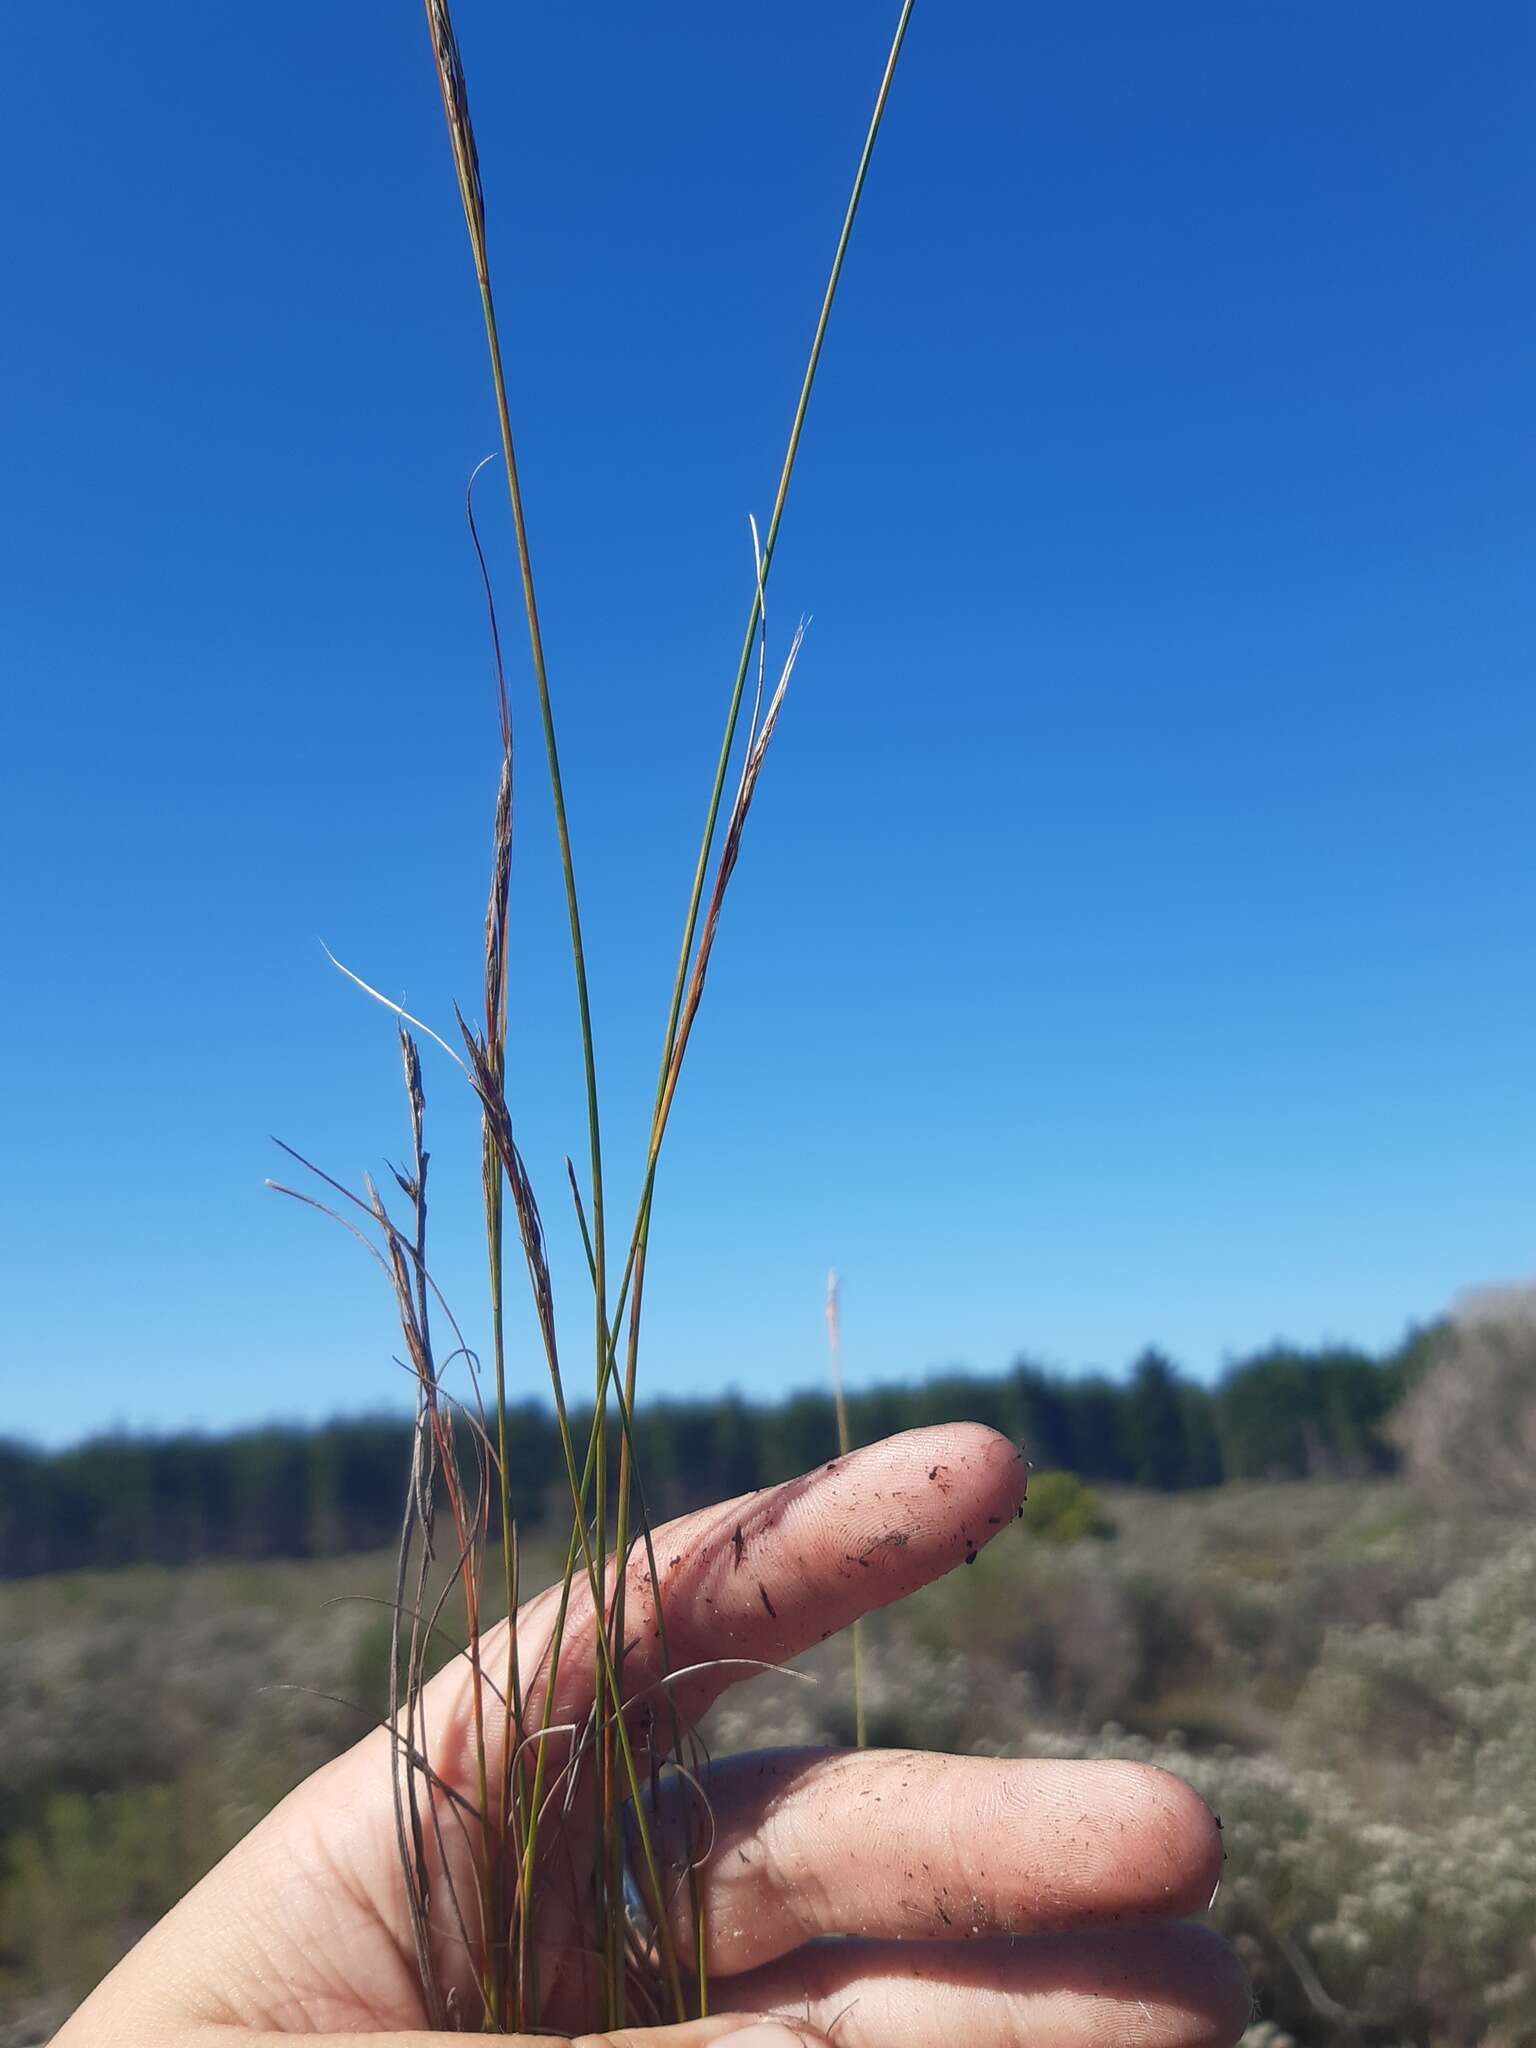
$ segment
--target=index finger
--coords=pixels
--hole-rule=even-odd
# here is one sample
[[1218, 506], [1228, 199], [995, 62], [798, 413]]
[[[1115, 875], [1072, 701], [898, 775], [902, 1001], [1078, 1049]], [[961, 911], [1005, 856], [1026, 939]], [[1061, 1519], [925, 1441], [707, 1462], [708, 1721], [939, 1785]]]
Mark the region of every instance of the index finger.
[[[661, 1620], [643, 1547], [631, 1555], [626, 1588], [624, 1691], [629, 1700], [666, 1690], [685, 1725], [697, 1719], [720, 1694], [764, 1664], [781, 1664], [872, 1611], [901, 1599], [975, 1556], [1017, 1513], [1026, 1489], [1027, 1461], [1012, 1442], [979, 1424], [954, 1424], [908, 1432], [838, 1458], [794, 1480], [683, 1517], [654, 1531], [652, 1542], [660, 1582]], [[593, 1602], [583, 1578], [572, 1591], [550, 1720], [579, 1725], [590, 1711], [594, 1689]], [[435, 1768], [453, 1784], [462, 1783], [473, 1740], [471, 1678], [461, 1658], [428, 1687], [426, 1723], [437, 1730]], [[518, 1625], [527, 1724], [543, 1720], [543, 1671], [558, 1610], [558, 1587], [524, 1606]], [[506, 1660], [504, 1624], [484, 1639], [481, 1664], [494, 1674]]]
[[[625, 1692], [631, 1698], [674, 1672], [667, 1689], [685, 1722], [695, 1720], [720, 1694], [764, 1664], [780, 1664], [845, 1628], [862, 1615], [900, 1600], [974, 1556], [1018, 1514], [1028, 1469], [1017, 1446], [980, 1425], [959, 1424], [908, 1432], [831, 1461], [798, 1479], [683, 1517], [654, 1535], [664, 1636], [644, 1552], [631, 1559], [626, 1597]], [[578, 1664], [562, 1664], [556, 1715], [564, 1719], [590, 1695], [592, 1610], [589, 1591], [583, 1584], [571, 1616], [584, 1647]]]

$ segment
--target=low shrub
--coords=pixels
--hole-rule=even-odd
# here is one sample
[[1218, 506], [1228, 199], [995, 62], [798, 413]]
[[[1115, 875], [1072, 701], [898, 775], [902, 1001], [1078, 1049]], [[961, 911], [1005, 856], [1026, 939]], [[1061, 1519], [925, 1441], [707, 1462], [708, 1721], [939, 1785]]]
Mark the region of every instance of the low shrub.
[[1032, 1476], [1021, 1520], [1033, 1536], [1061, 1546], [1087, 1540], [1109, 1540], [1115, 1536], [1115, 1526], [1106, 1513], [1100, 1496], [1075, 1474], [1064, 1471], [1048, 1471]]

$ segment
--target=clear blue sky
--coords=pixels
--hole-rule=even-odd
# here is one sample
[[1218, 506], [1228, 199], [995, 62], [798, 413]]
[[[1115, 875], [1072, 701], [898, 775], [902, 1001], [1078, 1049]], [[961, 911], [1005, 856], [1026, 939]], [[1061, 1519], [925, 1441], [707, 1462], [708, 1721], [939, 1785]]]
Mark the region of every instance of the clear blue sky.
[[[1536, 721], [1533, 717], [1532, 21], [1524, 6], [919, 4], [814, 409], [770, 606], [778, 650], [801, 609], [815, 618], [751, 829], [661, 1184], [646, 1372], [653, 1389], [774, 1391], [822, 1373], [824, 1271], [842, 1268], [850, 1376], [1039, 1357], [1116, 1368], [1152, 1340], [1200, 1374], [1277, 1335], [1387, 1342], [1465, 1285], [1536, 1267]], [[484, 625], [459, 509], [466, 473], [494, 441], [477, 311], [417, 4], [161, 8], [58, 0], [0, 23], [5, 191], [3, 937], [5, 1427], [28, 1437], [354, 1411], [404, 1399], [388, 1302], [353, 1246], [262, 1189], [276, 1130], [348, 1178], [401, 1149], [390, 1024], [325, 966], [319, 940], [442, 1026], [475, 993], [494, 739]], [[895, 3], [530, 7], [461, 0], [587, 916], [617, 1211], [631, 1205], [685, 883], [750, 585], [747, 512], [767, 513], [800, 362]], [[588, 1325], [560, 1161], [582, 1145], [572, 994], [500, 500], [485, 496], [525, 742], [516, 873], [514, 1101], [550, 1222], [573, 1356]], [[430, 1065], [440, 1276], [480, 1333], [471, 1106], [442, 1059]]]

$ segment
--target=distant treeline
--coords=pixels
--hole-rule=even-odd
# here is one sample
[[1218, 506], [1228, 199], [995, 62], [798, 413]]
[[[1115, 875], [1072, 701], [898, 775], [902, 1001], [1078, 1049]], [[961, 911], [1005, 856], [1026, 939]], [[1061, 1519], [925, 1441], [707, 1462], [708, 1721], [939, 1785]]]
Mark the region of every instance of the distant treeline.
[[[968, 1419], [991, 1425], [1022, 1444], [1037, 1469], [1066, 1469], [1093, 1480], [1177, 1491], [1244, 1479], [1364, 1476], [1392, 1471], [1397, 1458], [1384, 1424], [1426, 1350], [1422, 1334], [1382, 1359], [1349, 1349], [1271, 1349], [1233, 1366], [1213, 1388], [1188, 1380], [1157, 1352], [1144, 1353], [1125, 1378], [1054, 1375], [1023, 1360], [1002, 1376], [950, 1374], [851, 1395], [849, 1424], [858, 1443], [934, 1422]], [[272, 1427], [226, 1436], [109, 1437], [52, 1455], [0, 1442], [0, 1577], [141, 1562], [179, 1564], [200, 1558], [319, 1556], [374, 1548], [394, 1541], [403, 1508], [411, 1424], [392, 1418], [340, 1421], [312, 1429]], [[790, 1477], [836, 1454], [835, 1424], [829, 1394], [805, 1390], [771, 1404], [752, 1404], [734, 1395], [712, 1400], [649, 1399], [636, 1419], [637, 1448], [650, 1511], [655, 1517]], [[510, 1481], [515, 1513], [526, 1530], [539, 1527], [561, 1495], [563, 1466], [552, 1414], [530, 1402], [510, 1417]]]

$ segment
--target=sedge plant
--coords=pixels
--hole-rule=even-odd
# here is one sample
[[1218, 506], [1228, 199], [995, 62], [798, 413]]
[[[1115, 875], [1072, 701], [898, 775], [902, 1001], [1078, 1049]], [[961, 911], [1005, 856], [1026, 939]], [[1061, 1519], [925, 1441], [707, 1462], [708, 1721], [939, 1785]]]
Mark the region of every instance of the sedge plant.
[[[668, 1683], [635, 1692], [626, 1684], [627, 1608], [640, 1586], [660, 1629], [662, 1673], [669, 1670], [657, 1566], [632, 1433], [657, 1170], [743, 834], [801, 644], [802, 625], [772, 686], [767, 672], [767, 586], [829, 319], [914, 2], [901, 4], [814, 328], [769, 518], [754, 542], [755, 577], [686, 903], [641, 1181], [626, 1236], [612, 1231], [580, 898], [489, 257], [486, 206], [465, 73], [447, 0], [424, 0], [429, 39], [478, 291], [570, 940], [587, 1118], [585, 1179], [568, 1159], [567, 1181], [591, 1283], [591, 1393], [574, 1406], [559, 1337], [543, 1214], [518, 1142], [507, 1066], [509, 913], [513, 816], [513, 715], [490, 572], [468, 500], [469, 527], [488, 601], [500, 750], [484, 938], [483, 1002], [472, 1019], [456, 1010], [457, 1044], [396, 1007], [411, 1144], [389, 1202], [371, 1178], [357, 1194], [319, 1173], [326, 1193], [284, 1189], [340, 1220], [374, 1253], [397, 1303], [417, 1412], [394, 1591], [396, 1642], [387, 1700], [401, 1869], [425, 2010], [432, 2027], [522, 2033], [552, 2025], [574, 2000], [601, 2027], [682, 2020], [708, 2012], [707, 1937], [698, 1872], [709, 1845], [702, 1753], [672, 1712]], [[558, 1430], [570, 1525], [552, 1632], [532, 1669], [519, 1656], [520, 1549], [510, 1484], [508, 1292], [520, 1251]], [[422, 1036], [453, 1059], [475, 1095], [480, 1121], [489, 1347], [486, 1373], [431, 1278]], [[473, 1796], [449, 1785], [431, 1767], [423, 1686], [443, 1636], [451, 1634], [467, 1666]], [[579, 1619], [596, 1701], [580, 1727], [558, 1722], [559, 1673]], [[661, 1846], [655, 1816], [666, 1786], [686, 1786], [684, 1840]], [[444, 1968], [445, 1946], [469, 1958], [476, 2010], [464, 2001], [464, 1970]], [[469, 1396], [450, 1396], [444, 1376], [461, 1361], [469, 1371]], [[489, 1634], [493, 1611], [508, 1616], [504, 1638]]]

